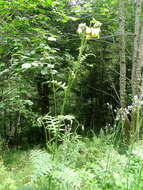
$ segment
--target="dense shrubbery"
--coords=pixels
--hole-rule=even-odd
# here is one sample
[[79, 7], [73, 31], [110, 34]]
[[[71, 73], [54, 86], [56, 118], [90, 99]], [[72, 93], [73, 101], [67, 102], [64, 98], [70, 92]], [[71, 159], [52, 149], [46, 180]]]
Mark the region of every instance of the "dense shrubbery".
[[[89, 26], [91, 21], [93, 26], [96, 19], [102, 23], [102, 36], [116, 30], [116, 23], [111, 28], [103, 23], [118, 16], [114, 13], [114, 7], [116, 7], [116, 2], [112, 4], [109, 11], [105, 11], [109, 5], [108, 0], [101, 8], [101, 2], [90, 2], [85, 1], [73, 6], [67, 1], [62, 1], [58, 2], [54, 1], [31, 1], [27, 5], [26, 1], [16, 1], [0, 0], [0, 14], [2, 21], [0, 24], [1, 30], [0, 34], [2, 38], [0, 42], [0, 82], [1, 86], [0, 93], [0, 122], [1, 124], [0, 133], [5, 140], [10, 144], [17, 144], [24, 143], [23, 138], [27, 138], [28, 143], [34, 143], [43, 140], [42, 135], [42, 130], [33, 127], [37, 126], [36, 119], [47, 114], [53, 117], [62, 113], [61, 109], [65, 95], [67, 86], [73, 84], [68, 95], [68, 100], [64, 106], [65, 116], [72, 113], [85, 127], [85, 132], [91, 129], [97, 130], [108, 121], [112, 119], [107, 111], [106, 103], [109, 102], [115, 106], [115, 102], [116, 96], [110, 84], [117, 78], [110, 71], [115, 68], [118, 58], [114, 55], [114, 61], [112, 58], [111, 52], [116, 50], [115, 43], [110, 37], [105, 41], [96, 38], [89, 41], [82, 50], [80, 44], [81, 39], [77, 33], [78, 25], [82, 22]], [[79, 55], [79, 46], [83, 53]], [[32, 137], [28, 134], [36, 132]], [[94, 33], [94, 37], [99, 36]], [[100, 77], [102, 74], [102, 81]], [[73, 75], [77, 72], [76, 76]]]

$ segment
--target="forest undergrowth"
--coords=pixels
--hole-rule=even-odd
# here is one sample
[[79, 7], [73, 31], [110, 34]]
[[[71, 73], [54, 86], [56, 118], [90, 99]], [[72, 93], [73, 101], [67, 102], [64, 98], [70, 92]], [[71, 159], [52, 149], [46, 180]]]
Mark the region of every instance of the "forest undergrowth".
[[27, 150], [11, 150], [1, 153], [0, 160], [0, 190], [120, 190], [143, 190], [143, 144], [141, 140], [131, 146], [126, 151], [125, 148], [113, 145], [112, 136], [101, 133], [98, 138], [95, 134], [92, 138], [82, 138], [78, 135], [65, 139], [57, 148], [54, 143], [53, 143], [46, 148], [41, 149], [37, 147]]

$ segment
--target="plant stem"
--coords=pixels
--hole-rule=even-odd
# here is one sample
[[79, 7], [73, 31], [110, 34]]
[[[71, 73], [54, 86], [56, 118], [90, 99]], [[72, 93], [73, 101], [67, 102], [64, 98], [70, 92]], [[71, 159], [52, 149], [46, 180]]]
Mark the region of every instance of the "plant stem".
[[68, 80], [68, 84], [66, 89], [65, 90], [63, 102], [61, 110], [61, 115], [63, 115], [64, 114], [65, 106], [67, 102], [68, 96], [70, 92], [74, 82], [77, 76], [80, 66], [81, 66], [83, 53], [86, 47], [87, 41], [86, 37], [85, 36], [84, 34], [81, 40], [81, 43], [79, 51], [79, 55], [77, 61], [77, 66], [74, 67], [72, 72], [70, 74]]
[[[57, 111], [57, 106], [56, 95], [56, 91], [54, 83], [53, 82], [52, 89], [53, 87], [53, 91], [54, 105], [54, 113], [56, 117]], [[53, 81], [54, 79], [53, 74], [51, 74], [52, 78]]]

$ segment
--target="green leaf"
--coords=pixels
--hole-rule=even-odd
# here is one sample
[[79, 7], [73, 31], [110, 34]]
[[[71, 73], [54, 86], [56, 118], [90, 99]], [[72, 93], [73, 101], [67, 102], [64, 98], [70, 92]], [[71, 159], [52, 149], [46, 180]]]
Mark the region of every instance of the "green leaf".
[[48, 74], [48, 70], [45, 68], [41, 70], [41, 74], [44, 75]]
[[22, 69], [27, 69], [31, 68], [31, 64], [30, 63], [26, 63], [22, 65]]

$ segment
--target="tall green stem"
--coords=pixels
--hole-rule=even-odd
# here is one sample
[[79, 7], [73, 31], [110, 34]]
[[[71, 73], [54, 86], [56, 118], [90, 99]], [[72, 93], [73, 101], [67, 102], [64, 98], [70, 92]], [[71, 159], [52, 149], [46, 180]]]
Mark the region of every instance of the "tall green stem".
[[[57, 106], [56, 93], [55, 84], [53, 82], [52, 89], [53, 87], [53, 91], [54, 103], [54, 113], [56, 117], [57, 111]], [[54, 78], [52, 73], [52, 79], [54, 82]]]
[[73, 69], [73, 70], [70, 74], [68, 79], [68, 83], [66, 84], [68, 84], [66, 89], [65, 89], [63, 102], [61, 110], [61, 115], [63, 115], [64, 114], [65, 106], [67, 102], [68, 96], [70, 92], [74, 82], [76, 78], [80, 67], [82, 62], [82, 58], [85, 48], [86, 48], [87, 40], [85, 35], [84, 34], [81, 40], [81, 43], [79, 51], [78, 59], [77, 60], [77, 64]]

